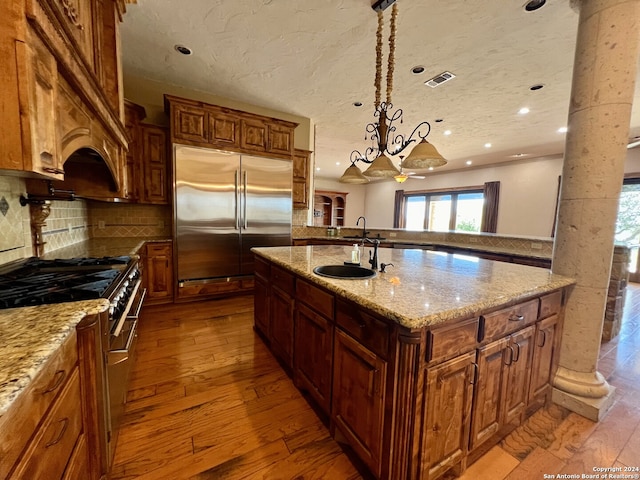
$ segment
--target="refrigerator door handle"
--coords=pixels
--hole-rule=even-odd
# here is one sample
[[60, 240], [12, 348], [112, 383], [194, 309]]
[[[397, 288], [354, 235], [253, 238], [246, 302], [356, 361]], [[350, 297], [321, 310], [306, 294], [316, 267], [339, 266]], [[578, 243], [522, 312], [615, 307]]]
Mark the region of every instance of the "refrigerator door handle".
[[234, 210], [235, 216], [235, 226], [236, 230], [240, 230], [240, 216], [239, 218], [240, 202], [239, 181], [239, 172], [237, 169], [234, 174], [235, 194], [235, 206]]
[[244, 173], [243, 184], [243, 217], [244, 229], [248, 229], [247, 212], [247, 189], [248, 177], [248, 173], [245, 169]]

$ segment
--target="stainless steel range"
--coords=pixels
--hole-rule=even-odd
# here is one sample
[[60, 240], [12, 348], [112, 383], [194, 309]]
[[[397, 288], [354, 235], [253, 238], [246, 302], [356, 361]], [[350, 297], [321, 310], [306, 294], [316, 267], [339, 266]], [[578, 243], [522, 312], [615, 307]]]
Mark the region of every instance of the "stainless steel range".
[[146, 291], [141, 286], [141, 271], [136, 257], [120, 256], [118, 257], [79, 258], [47, 260], [32, 258], [7, 265], [0, 270], [0, 309], [103, 298], [110, 301], [108, 323], [101, 326], [102, 335], [101, 344], [107, 375], [106, 379], [108, 395], [104, 403], [109, 406], [105, 416], [107, 423], [105, 427], [109, 449], [109, 465], [112, 459], [127, 392], [127, 381], [134, 357], [138, 317], [141, 309]]

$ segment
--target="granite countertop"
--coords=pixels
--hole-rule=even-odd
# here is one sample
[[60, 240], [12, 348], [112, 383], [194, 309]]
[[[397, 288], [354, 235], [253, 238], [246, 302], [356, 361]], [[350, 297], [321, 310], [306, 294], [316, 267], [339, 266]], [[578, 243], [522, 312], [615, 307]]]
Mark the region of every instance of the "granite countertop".
[[29, 384], [77, 325], [88, 314], [95, 314], [106, 310], [110, 303], [105, 299], [83, 301], [0, 310], [0, 418], [8, 409], [12, 403]]
[[136, 255], [145, 242], [150, 242], [171, 241], [171, 237], [117, 237], [113, 238], [107, 237], [102, 237], [98, 238], [94, 238], [52, 251], [45, 254], [42, 258], [47, 259], [69, 258], [80, 257], [96, 257], [111, 256]]
[[[542, 251], [533, 251], [530, 249], [521, 249], [502, 245], [498, 246], [481, 244], [482, 243], [468, 243], [454, 242], [443, 240], [421, 240], [384, 237], [381, 243], [388, 244], [414, 245], [418, 248], [425, 246], [435, 246], [459, 248], [464, 250], [517, 256], [535, 259], [550, 260], [551, 255]], [[343, 242], [360, 243], [362, 238], [352, 238], [340, 236], [319, 236], [309, 236], [298, 238], [300, 240], [310, 239], [327, 240], [331, 240]]]
[[[446, 321], [474, 316], [486, 311], [517, 302], [573, 284], [574, 279], [554, 274], [548, 269], [481, 259], [476, 257], [426, 250], [379, 248], [379, 263], [394, 263], [383, 273], [378, 272], [375, 278], [363, 280], [336, 279], [319, 276], [313, 273], [313, 268], [322, 265], [338, 265], [350, 260], [351, 247], [336, 245], [325, 246], [254, 248], [254, 252], [343, 297], [350, 299], [363, 306], [410, 329], [418, 329], [438, 324]], [[361, 257], [363, 266], [368, 266], [369, 248], [365, 247]]]

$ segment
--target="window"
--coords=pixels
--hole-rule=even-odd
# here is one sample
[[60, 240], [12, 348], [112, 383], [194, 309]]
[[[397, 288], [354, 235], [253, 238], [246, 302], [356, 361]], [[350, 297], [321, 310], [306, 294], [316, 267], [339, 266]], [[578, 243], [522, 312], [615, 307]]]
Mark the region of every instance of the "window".
[[409, 230], [448, 231], [458, 231], [481, 232], [484, 202], [484, 189], [480, 189], [464, 190], [452, 192], [414, 192], [404, 194], [404, 227]]

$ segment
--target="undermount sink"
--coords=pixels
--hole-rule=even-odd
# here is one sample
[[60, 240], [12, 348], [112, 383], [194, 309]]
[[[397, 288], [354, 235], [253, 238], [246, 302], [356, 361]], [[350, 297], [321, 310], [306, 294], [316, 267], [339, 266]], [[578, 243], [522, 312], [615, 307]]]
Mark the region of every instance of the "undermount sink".
[[322, 265], [314, 268], [313, 272], [318, 275], [332, 278], [345, 279], [366, 279], [374, 277], [377, 273], [375, 271], [368, 268], [362, 267], [355, 265]]

